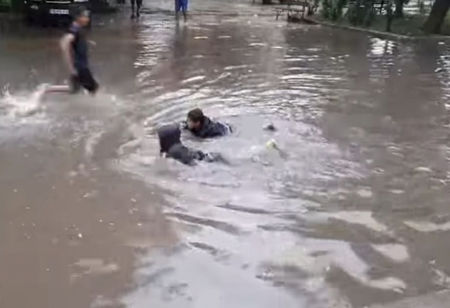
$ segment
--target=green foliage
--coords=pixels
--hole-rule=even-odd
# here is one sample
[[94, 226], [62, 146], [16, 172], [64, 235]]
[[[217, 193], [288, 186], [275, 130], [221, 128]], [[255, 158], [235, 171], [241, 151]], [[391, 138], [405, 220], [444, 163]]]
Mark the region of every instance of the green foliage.
[[[376, 14], [374, 6], [374, 0], [355, 0], [348, 3], [348, 9], [345, 16], [351, 24], [356, 26], [360, 25], [369, 26], [372, 22]], [[344, 7], [347, 5], [347, 1], [335, 0], [336, 4], [335, 8], [336, 10], [335, 14], [340, 14], [337, 18], [341, 17]], [[337, 15], [333, 15], [333, 11], [331, 10], [327, 17], [323, 16], [326, 18], [334, 20], [333, 18]]]
[[357, 25], [362, 23], [360, 11], [361, 3], [361, 1], [359, 0], [356, 1], [351, 3], [349, 6], [347, 13], [347, 17], [349, 21], [352, 25]]
[[[430, 1], [426, 0], [351, 0], [312, 0], [319, 1], [321, 10], [322, 17], [331, 21], [358, 27], [365, 27], [384, 31], [404, 34], [409, 35], [423, 35], [424, 29], [420, 23], [424, 21], [429, 10], [428, 5]], [[447, 13], [450, 0], [434, 0], [434, 4], [439, 3], [440, 10], [436, 10], [435, 19], [444, 18], [444, 32], [449, 34], [450, 30], [450, 14], [448, 15], [448, 22], [445, 22], [445, 18], [446, 14], [441, 12], [445, 9]], [[403, 13], [403, 6], [409, 3], [413, 5], [417, 5], [418, 13], [413, 15]], [[432, 32], [436, 30], [428, 30]]]
[[419, 10], [420, 14], [424, 15], [426, 12], [426, 8], [424, 0], [419, 0], [418, 4], [419, 8]]
[[323, 18], [328, 19], [330, 19], [332, 7], [331, 6], [331, 1], [333, 0], [322, 0], [322, 11], [321, 11]]
[[332, 20], [336, 20], [342, 17], [343, 10], [347, 3], [347, 0], [335, 0], [335, 4], [336, 4], [334, 8], [332, 18], [335, 18]]
[[333, 21], [337, 21], [341, 18], [343, 14], [343, 10], [347, 3], [347, 0], [322, 0], [322, 16], [327, 19], [329, 19]]
[[372, 6], [371, 7], [367, 7], [364, 12], [364, 15], [363, 24], [365, 27], [369, 27], [374, 19], [376, 15], [375, 11]]

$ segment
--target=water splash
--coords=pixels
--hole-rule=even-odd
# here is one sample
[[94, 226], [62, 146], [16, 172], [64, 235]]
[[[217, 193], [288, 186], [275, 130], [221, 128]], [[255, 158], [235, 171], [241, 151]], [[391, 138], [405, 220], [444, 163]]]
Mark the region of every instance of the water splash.
[[39, 116], [45, 109], [42, 103], [42, 99], [45, 93], [45, 85], [42, 85], [32, 92], [18, 93], [14, 94], [10, 92], [8, 88], [5, 88], [0, 99], [0, 112], [3, 111], [0, 115], [3, 115], [12, 120], [20, 120]]

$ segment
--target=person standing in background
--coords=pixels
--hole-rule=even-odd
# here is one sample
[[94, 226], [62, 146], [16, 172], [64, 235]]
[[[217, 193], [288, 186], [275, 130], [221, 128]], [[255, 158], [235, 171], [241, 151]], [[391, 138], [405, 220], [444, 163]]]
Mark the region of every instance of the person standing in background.
[[84, 29], [90, 25], [90, 11], [84, 7], [79, 7], [75, 12], [72, 23], [66, 34], [62, 38], [60, 44], [62, 51], [64, 61], [70, 74], [70, 85], [53, 85], [49, 86], [45, 85], [44, 93], [60, 92], [63, 93], [77, 93], [83, 88], [93, 95], [97, 92], [99, 86], [97, 82], [94, 78], [89, 67], [88, 52], [88, 42], [86, 38]]
[[175, 12], [177, 20], [179, 19], [179, 13], [181, 12], [183, 13], [184, 21], [188, 20], [187, 19], [187, 18], [188, 0], [175, 0]]

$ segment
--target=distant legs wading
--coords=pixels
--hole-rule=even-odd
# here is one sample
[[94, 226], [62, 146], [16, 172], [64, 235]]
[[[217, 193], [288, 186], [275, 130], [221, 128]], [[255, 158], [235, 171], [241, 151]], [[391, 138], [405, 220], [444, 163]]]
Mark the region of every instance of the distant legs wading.
[[140, 16], [140, 10], [142, 6], [142, 0], [131, 0], [131, 4], [132, 12], [131, 18], [133, 19], [137, 17], [138, 19]]

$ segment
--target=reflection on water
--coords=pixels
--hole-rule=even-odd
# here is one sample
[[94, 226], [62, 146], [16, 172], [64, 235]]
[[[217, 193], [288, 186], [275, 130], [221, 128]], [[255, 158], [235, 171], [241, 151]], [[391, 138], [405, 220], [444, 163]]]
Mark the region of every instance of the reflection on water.
[[[98, 39], [97, 69], [105, 87], [98, 109], [92, 105], [74, 102], [61, 106], [51, 98], [44, 102], [45, 110], [23, 115], [19, 96], [4, 96], [1, 102], [9, 102], [1, 111], [4, 119], [13, 114], [18, 118], [47, 119], [54, 126], [70, 117], [71, 137], [81, 161], [87, 159], [93, 168], [100, 166], [145, 183], [163, 198], [162, 212], [177, 236], [177, 241], [156, 246], [140, 238], [127, 237], [123, 245], [142, 248], [136, 262], [133, 289], [120, 299], [130, 307], [346, 307], [358, 307], [447, 288], [450, 263], [447, 255], [449, 223], [448, 196], [447, 98], [449, 94], [448, 73], [448, 46], [431, 41], [402, 43], [317, 26], [291, 25], [275, 22], [266, 9], [236, 2], [224, 4], [206, 0], [193, 3], [193, 17], [187, 24], [174, 25], [164, 2], [151, 3], [151, 9], [163, 12], [145, 15], [133, 28], [126, 24], [119, 34], [119, 40], [111, 40], [108, 26], [92, 34]], [[203, 107], [207, 114], [228, 122], [236, 129], [234, 134], [221, 140], [199, 141], [185, 135], [186, 144], [209, 151], [219, 151], [230, 160], [231, 165], [201, 164], [193, 168], [160, 158], [154, 130], [159, 125], [184, 119], [186, 112], [193, 107]], [[105, 275], [121, 270], [120, 264], [89, 256], [72, 263], [91, 275]], [[265, 145], [273, 138], [286, 156]], [[100, 307], [112, 300], [99, 296], [94, 305]], [[115, 58], [107, 52], [114, 47], [124, 51]], [[278, 129], [271, 133], [262, 129], [269, 122]], [[151, 220], [137, 223], [138, 228], [153, 224]], [[151, 212], [155, 206], [152, 202], [145, 210]]]

